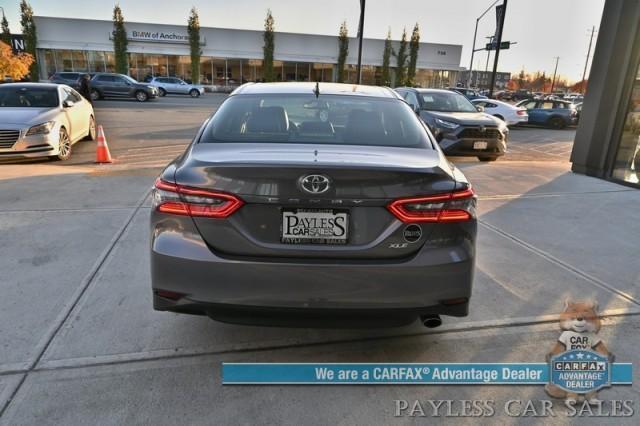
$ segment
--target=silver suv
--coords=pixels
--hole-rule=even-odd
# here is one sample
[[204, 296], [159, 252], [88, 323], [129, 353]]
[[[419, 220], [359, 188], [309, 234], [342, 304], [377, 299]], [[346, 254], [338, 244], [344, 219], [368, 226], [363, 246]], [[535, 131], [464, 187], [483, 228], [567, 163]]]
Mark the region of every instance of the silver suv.
[[148, 82], [149, 84], [158, 88], [159, 94], [161, 96], [165, 96], [168, 94], [187, 94], [195, 98], [204, 94], [204, 87], [187, 83], [181, 79], [174, 77], [153, 77]]

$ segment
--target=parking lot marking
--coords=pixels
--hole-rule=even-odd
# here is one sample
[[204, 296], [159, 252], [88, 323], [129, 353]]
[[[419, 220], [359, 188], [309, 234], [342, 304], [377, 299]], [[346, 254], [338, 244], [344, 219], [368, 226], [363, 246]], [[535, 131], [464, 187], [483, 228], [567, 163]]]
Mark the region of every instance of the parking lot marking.
[[[81, 368], [162, 360], [251, 352], [259, 352], [297, 348], [317, 347], [327, 345], [356, 343], [376, 341], [388, 341], [393, 339], [417, 337], [432, 335], [459, 333], [506, 328], [526, 327], [534, 325], [546, 325], [550, 328], [555, 329], [560, 318], [558, 314], [483, 321], [467, 321], [454, 324], [446, 324], [434, 329], [426, 329], [420, 332], [400, 333], [382, 336], [371, 336], [331, 339], [320, 341], [302, 343], [295, 340], [278, 344], [266, 344], [262, 346], [256, 346], [251, 342], [236, 344], [219, 350], [201, 349], [188, 349], [178, 348], [108, 355], [50, 360], [42, 360], [32, 371], [40, 371]], [[602, 311], [600, 315], [603, 319], [612, 319], [622, 317], [640, 315], [640, 308], [621, 308]]]
[[32, 359], [28, 361], [28, 368], [24, 371], [25, 373], [7, 400], [0, 408], [0, 418], [1, 418], [22, 387], [28, 375], [38, 364], [54, 339], [65, 323], [97, 275], [101, 268], [112, 252], [115, 246], [132, 222], [136, 214], [140, 209], [146, 200], [152, 188], [149, 188], [138, 202], [136, 207], [132, 208], [132, 212], [128, 217], [122, 227], [118, 230], [105, 249], [100, 255], [90, 270], [74, 293], [71, 297], [70, 302], [65, 305], [41, 340], [35, 346], [35, 355]]
[[544, 258], [554, 264], [584, 279], [592, 285], [616, 294], [621, 297], [637, 305], [640, 305], [640, 301], [628, 293], [617, 289], [601, 280], [587, 273], [532, 245], [507, 232], [500, 229], [482, 220], [478, 220], [479, 224], [496, 233], [516, 243], [530, 251]]

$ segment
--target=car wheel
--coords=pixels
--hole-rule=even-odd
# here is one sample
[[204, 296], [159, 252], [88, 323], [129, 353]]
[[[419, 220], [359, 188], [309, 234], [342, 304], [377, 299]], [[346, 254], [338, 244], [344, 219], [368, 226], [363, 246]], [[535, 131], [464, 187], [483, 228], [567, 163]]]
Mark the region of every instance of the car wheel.
[[148, 96], [147, 93], [141, 90], [140, 90], [135, 93], [135, 98], [140, 102], [144, 102], [148, 100]]
[[167, 93], [165, 89], [161, 88], [158, 89], [159, 95], [161, 97], [167, 96], [166, 95]]
[[504, 121], [504, 119], [501, 115], [497, 114], [493, 116], [501, 120], [502, 121]]
[[95, 89], [92, 89], [90, 93], [91, 100], [93, 101], [101, 99], [101, 96], [99, 91]]
[[498, 157], [493, 156], [491, 157], [478, 157], [478, 160], [482, 162], [491, 162], [496, 161]]
[[561, 118], [557, 117], [552, 117], [548, 122], [550, 127], [554, 129], [562, 129], [566, 127], [566, 123]]
[[200, 96], [200, 92], [198, 90], [194, 89], [192, 89], [189, 93], [191, 97], [195, 98]]
[[93, 116], [90, 116], [89, 127], [88, 133], [84, 139], [87, 140], [94, 141], [96, 138], [96, 127], [95, 120]]
[[55, 159], [63, 161], [70, 159], [72, 147], [71, 141], [67, 132], [65, 128], [61, 128], [59, 132], [59, 150], [58, 154], [53, 158]]

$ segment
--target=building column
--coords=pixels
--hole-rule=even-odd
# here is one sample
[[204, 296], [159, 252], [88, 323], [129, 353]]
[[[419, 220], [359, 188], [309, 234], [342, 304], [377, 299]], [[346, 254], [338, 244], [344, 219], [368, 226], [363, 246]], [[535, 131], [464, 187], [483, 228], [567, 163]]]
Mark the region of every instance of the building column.
[[639, 29], [640, 3], [636, 0], [607, 0], [604, 7], [590, 73], [588, 80], [588, 87], [571, 155], [572, 171], [602, 178], [608, 178], [616, 152], [625, 118], [627, 105], [636, 76], [636, 71], [640, 57], [639, 46]]

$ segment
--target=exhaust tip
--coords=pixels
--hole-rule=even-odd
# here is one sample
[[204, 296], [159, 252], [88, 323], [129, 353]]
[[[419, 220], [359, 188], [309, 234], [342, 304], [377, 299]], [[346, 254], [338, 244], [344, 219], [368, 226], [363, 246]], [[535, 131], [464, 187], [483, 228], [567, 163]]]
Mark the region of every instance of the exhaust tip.
[[439, 327], [442, 323], [442, 321], [439, 315], [424, 315], [426, 316], [421, 316], [420, 319], [423, 325], [428, 328], [434, 328]]

